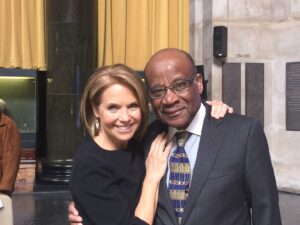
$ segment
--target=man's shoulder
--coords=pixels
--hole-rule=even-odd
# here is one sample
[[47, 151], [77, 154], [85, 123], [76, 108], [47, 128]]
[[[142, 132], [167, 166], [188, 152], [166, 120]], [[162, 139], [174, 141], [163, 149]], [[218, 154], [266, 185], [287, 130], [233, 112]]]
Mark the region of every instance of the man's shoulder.
[[74, 159], [81, 158], [79, 159], [90, 156], [94, 151], [95, 153], [96, 145], [94, 142], [92, 137], [88, 134], [86, 134], [83, 138], [79, 145], [78, 146], [75, 154]]
[[148, 131], [157, 132], [155, 131], [159, 132], [166, 131], [168, 129], [168, 125], [162, 123], [158, 120], [154, 120], [154, 121], [150, 123], [148, 127]]
[[150, 124], [149, 125], [147, 131], [143, 138], [142, 143], [144, 147], [144, 151], [147, 152], [149, 147], [154, 139], [157, 135], [163, 132], [167, 132], [168, 130], [168, 125], [164, 124], [157, 120], [155, 120]]
[[202, 102], [206, 109], [206, 119], [216, 121], [223, 122], [221, 121], [232, 122], [250, 123], [252, 122], [257, 120], [256, 119], [252, 117], [247, 116], [236, 113], [229, 113], [227, 112], [225, 116], [223, 118], [217, 119], [213, 118], [211, 115], [211, 106], [204, 102]]
[[250, 122], [251, 122], [256, 119], [254, 118], [249, 116], [243, 115], [236, 113], [227, 113], [224, 117], [223, 119], [225, 120], [232, 121]]
[[16, 127], [16, 125], [13, 119], [12, 119], [8, 116], [3, 113], [1, 113], [0, 118], [0, 123], [1, 125], [12, 126]]
[[230, 129], [236, 130], [236, 131], [245, 129], [248, 130], [253, 126], [258, 127], [262, 130], [263, 126], [261, 122], [257, 119], [253, 117], [248, 116], [235, 113], [229, 114], [228, 112], [223, 118], [219, 119], [212, 118], [211, 115], [208, 120], [210, 121], [210, 120], [214, 121], [215, 124], [219, 124], [223, 126], [227, 129], [232, 130]]
[[[2, 113], [0, 120], [0, 127], [3, 133], [4, 132], [9, 132], [13, 137], [17, 137], [18, 140], [20, 138], [17, 136], [21, 135], [19, 133], [19, 129], [18, 129], [16, 124], [14, 120]], [[16, 139], [15, 141], [17, 141]]]

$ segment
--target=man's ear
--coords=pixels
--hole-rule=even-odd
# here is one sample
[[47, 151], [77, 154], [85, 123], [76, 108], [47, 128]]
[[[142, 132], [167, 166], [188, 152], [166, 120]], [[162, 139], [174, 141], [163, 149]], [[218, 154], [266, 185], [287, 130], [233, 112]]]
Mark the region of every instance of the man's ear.
[[195, 80], [197, 85], [199, 94], [201, 95], [203, 91], [203, 78], [201, 74], [199, 73], [197, 73], [196, 76]]

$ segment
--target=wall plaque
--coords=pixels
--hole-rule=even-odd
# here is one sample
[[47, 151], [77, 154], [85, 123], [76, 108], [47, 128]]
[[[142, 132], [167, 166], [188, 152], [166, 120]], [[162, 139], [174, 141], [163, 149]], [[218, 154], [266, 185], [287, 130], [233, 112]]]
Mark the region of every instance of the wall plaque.
[[262, 63], [246, 63], [245, 68], [245, 115], [253, 117], [259, 120], [262, 124], [263, 126], [264, 122], [264, 64]]
[[286, 66], [286, 129], [289, 130], [300, 131], [300, 62], [293, 62], [291, 63], [287, 63]]
[[239, 63], [226, 63], [223, 65], [222, 72], [222, 101], [234, 108], [235, 113], [241, 113], [241, 64]]

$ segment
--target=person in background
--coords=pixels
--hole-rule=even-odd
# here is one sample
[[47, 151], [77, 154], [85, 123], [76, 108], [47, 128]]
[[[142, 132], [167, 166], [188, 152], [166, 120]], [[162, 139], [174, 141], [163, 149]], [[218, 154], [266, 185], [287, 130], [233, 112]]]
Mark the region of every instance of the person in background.
[[6, 102], [2, 99], [0, 97], [0, 112], [5, 113], [3, 114], [7, 114], [6, 109], [7, 109], [6, 106]]
[[20, 137], [19, 132], [14, 121], [4, 114], [5, 108], [5, 102], [0, 99], [0, 217], [1, 225], [13, 225], [13, 215], [11, 195], [13, 192], [16, 178], [19, 168], [20, 159], [21, 155], [21, 150]]

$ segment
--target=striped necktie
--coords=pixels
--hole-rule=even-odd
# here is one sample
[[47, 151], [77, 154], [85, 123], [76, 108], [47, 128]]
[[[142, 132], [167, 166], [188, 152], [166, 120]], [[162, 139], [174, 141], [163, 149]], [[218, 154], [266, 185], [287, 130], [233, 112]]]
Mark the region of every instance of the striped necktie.
[[177, 143], [177, 147], [175, 151], [171, 155], [169, 161], [170, 167], [169, 190], [171, 201], [179, 224], [181, 223], [187, 196], [188, 196], [190, 177], [190, 165], [188, 157], [185, 151], [184, 146], [190, 134], [186, 131], [181, 131], [176, 133]]

